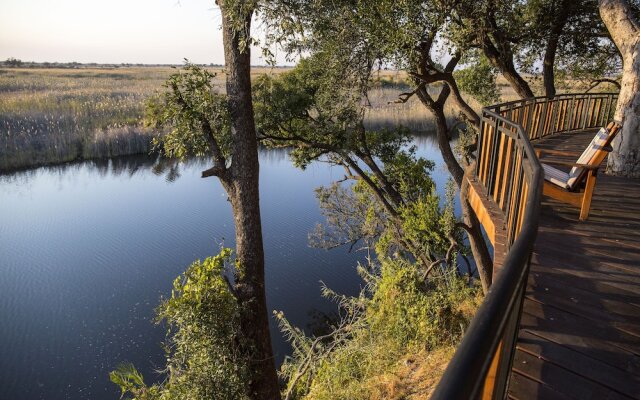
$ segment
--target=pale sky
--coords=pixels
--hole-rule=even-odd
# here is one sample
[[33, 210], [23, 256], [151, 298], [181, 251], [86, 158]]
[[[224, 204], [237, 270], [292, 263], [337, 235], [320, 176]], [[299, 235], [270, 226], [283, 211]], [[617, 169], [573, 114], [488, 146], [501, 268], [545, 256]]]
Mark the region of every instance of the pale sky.
[[[224, 64], [221, 31], [221, 19], [219, 11], [213, 0], [0, 0], [0, 61], [12, 57], [26, 61], [46, 62], [147, 63], [180, 64], [186, 58], [195, 63]], [[253, 50], [251, 62], [255, 65], [265, 63], [259, 56], [261, 51]]]

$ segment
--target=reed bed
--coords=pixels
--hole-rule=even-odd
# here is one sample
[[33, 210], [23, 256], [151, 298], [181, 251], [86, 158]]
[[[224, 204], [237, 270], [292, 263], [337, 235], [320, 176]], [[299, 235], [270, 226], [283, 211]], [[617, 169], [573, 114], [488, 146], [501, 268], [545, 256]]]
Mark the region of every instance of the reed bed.
[[[365, 111], [365, 126], [369, 129], [389, 129], [400, 126], [406, 127], [413, 132], [432, 132], [435, 128], [434, 120], [432, 115], [419, 100], [416, 96], [411, 97], [406, 103], [397, 103], [400, 94], [404, 92], [410, 92], [412, 88], [400, 82], [387, 83], [379, 85], [369, 92], [367, 103], [368, 106]], [[445, 114], [451, 124], [458, 115], [458, 113], [448, 101], [445, 107]], [[480, 110], [482, 106], [477, 102], [472, 99], [467, 99], [475, 109]], [[440, 89], [439, 87], [430, 88], [430, 93], [436, 96]]]
[[159, 88], [170, 72], [169, 68], [139, 68], [133, 69], [0, 69], [0, 171], [36, 165], [62, 162], [80, 159], [99, 158], [150, 152], [150, 139], [158, 133], [142, 127], [144, 100]]

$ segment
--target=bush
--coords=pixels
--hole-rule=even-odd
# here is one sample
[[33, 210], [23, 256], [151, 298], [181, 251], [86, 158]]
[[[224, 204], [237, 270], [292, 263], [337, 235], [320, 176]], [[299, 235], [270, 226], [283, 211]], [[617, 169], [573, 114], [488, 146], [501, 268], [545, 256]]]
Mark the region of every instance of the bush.
[[[292, 393], [297, 393], [297, 397], [317, 400], [332, 399], [370, 399], [379, 389], [381, 377], [398, 369], [399, 361], [410, 355], [435, 353], [438, 365], [433, 366], [439, 375], [452, 353], [451, 349], [461, 338], [480, 301], [480, 291], [475, 287], [471, 287], [453, 271], [425, 282], [415, 265], [402, 261], [384, 260], [378, 273], [371, 277], [370, 294], [361, 314], [348, 333], [349, 339], [338, 344], [332, 352], [318, 356], [314, 368], [309, 368], [307, 380], [302, 378]], [[282, 369], [290, 377], [296, 369], [296, 364], [306, 360], [294, 357], [286, 362]], [[352, 299], [354, 303], [361, 303], [361, 297]], [[332, 347], [326, 343], [325, 348]]]
[[111, 380], [119, 386], [124, 394], [129, 393], [136, 399], [144, 400], [159, 399], [246, 399], [245, 388], [247, 380], [247, 363], [239, 349], [242, 336], [239, 331], [239, 308], [236, 299], [229, 289], [224, 276], [225, 268], [231, 257], [231, 249], [223, 249], [219, 255], [195, 262], [180, 276], [174, 282], [171, 298], [164, 301], [158, 309], [158, 322], [165, 320], [169, 326], [166, 345], [167, 355], [167, 378], [165, 383], [149, 387], [144, 384], [142, 377], [131, 364], [124, 364], [110, 374]]

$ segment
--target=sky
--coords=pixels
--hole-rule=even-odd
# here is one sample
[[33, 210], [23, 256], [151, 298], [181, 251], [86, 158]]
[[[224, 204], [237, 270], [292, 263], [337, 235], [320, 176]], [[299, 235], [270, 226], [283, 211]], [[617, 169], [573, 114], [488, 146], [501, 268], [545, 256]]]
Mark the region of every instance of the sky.
[[[179, 64], [186, 58], [195, 63], [224, 64], [222, 43], [220, 11], [212, 0], [0, 0], [0, 61], [12, 57], [25, 61], [50, 62]], [[253, 50], [251, 64], [260, 65], [265, 63], [259, 56], [261, 51]], [[284, 63], [284, 56], [278, 56], [279, 64]]]

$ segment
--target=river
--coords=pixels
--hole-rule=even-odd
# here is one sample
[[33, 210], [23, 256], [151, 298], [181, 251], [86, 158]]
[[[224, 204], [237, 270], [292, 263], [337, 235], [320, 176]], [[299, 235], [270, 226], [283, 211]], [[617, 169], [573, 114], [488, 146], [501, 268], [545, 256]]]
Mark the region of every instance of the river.
[[[222, 188], [215, 178], [201, 179], [200, 171], [207, 168], [206, 162], [195, 160], [176, 166], [167, 166], [150, 157], [138, 156], [38, 168], [0, 176], [0, 397], [8, 399], [118, 399], [120, 390], [109, 381], [108, 373], [124, 360], [134, 363], [148, 382], [159, 380], [157, 371], [165, 362], [161, 346], [166, 330], [164, 326], [154, 324], [154, 311], [163, 296], [169, 295], [172, 282], [192, 261], [216, 254], [221, 244], [233, 247], [234, 237], [230, 206]], [[322, 219], [313, 190], [343, 177], [343, 170], [323, 163], [314, 163], [304, 171], [294, 168], [283, 150], [260, 150], [260, 191], [265, 246], [268, 308], [283, 311], [294, 324], [308, 328], [318, 313], [335, 311], [335, 305], [321, 298], [320, 281], [340, 293], [356, 294], [361, 284], [354, 267], [365, 255], [340, 248], [329, 251], [308, 247], [307, 236]], [[437, 149], [431, 137], [416, 137], [419, 153], [437, 163], [433, 176], [440, 192], [444, 187], [447, 176]], [[272, 320], [271, 334], [278, 360], [282, 360], [289, 350]]]

